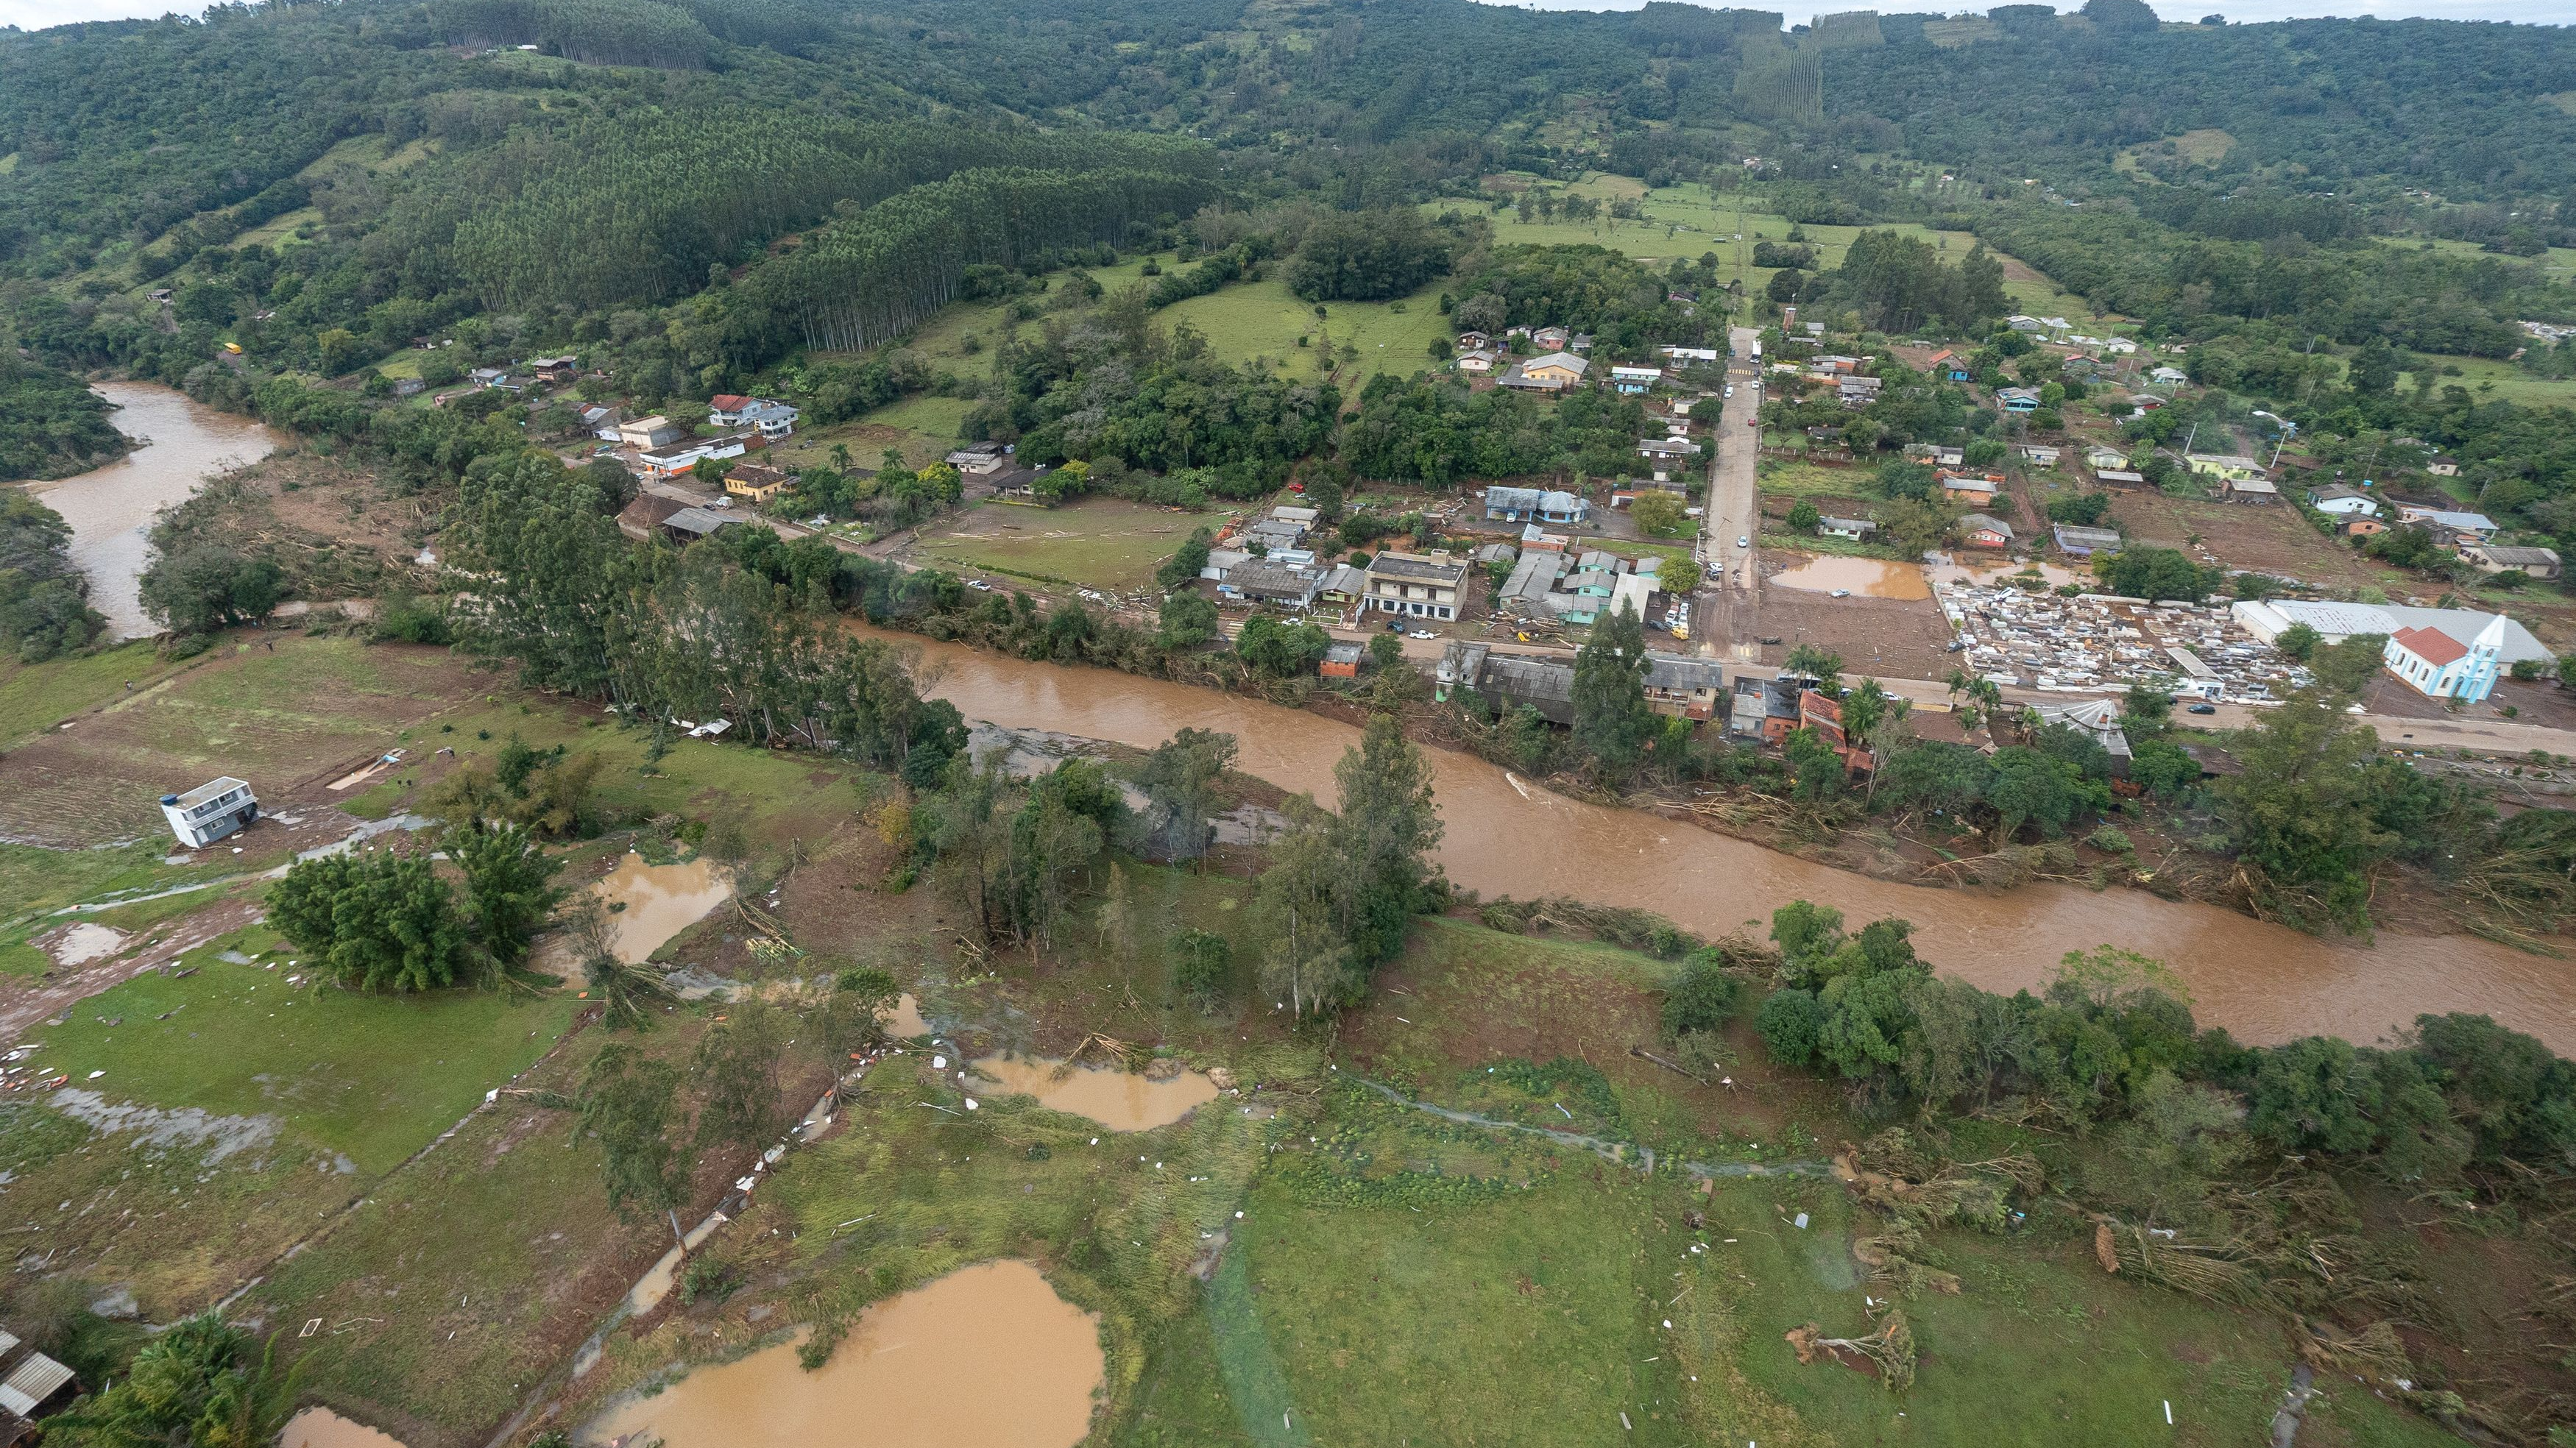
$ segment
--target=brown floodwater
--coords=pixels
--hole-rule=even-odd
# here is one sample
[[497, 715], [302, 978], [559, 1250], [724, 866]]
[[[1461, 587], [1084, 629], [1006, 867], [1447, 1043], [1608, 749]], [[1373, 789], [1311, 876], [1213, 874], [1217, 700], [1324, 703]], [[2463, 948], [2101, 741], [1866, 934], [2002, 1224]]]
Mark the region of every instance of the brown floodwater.
[[1138, 1073], [1080, 1067], [1059, 1073], [1062, 1061], [1043, 1058], [1008, 1058], [996, 1056], [972, 1062], [972, 1070], [999, 1082], [998, 1095], [1029, 1094], [1050, 1109], [1087, 1117], [1116, 1132], [1145, 1130], [1175, 1122], [1217, 1094], [1217, 1087], [1202, 1073], [1185, 1072], [1169, 1080], [1153, 1081]]
[[172, 388], [143, 383], [103, 382], [95, 389], [120, 408], [111, 418], [118, 430], [143, 445], [99, 469], [57, 481], [29, 484], [29, 490], [66, 519], [73, 532], [70, 554], [91, 580], [91, 600], [120, 637], [146, 636], [156, 631], [141, 609], [136, 588], [147, 559], [149, 531], [160, 508], [186, 500], [200, 483], [229, 468], [259, 460], [281, 445], [285, 438], [256, 422], [202, 406]]
[[1802, 565], [1771, 576], [1766, 582], [1782, 587], [1821, 592], [1844, 590], [1863, 596], [1909, 601], [1928, 599], [1931, 590], [1920, 565], [1869, 558], [1818, 554]]
[[741, 1448], [745, 1445], [794, 1445], [798, 1448], [1073, 1448], [1088, 1432], [1095, 1394], [1106, 1379], [1097, 1321], [1057, 1295], [1033, 1264], [1007, 1259], [964, 1268], [866, 1311], [820, 1371], [806, 1372], [797, 1360], [797, 1340], [770, 1347], [733, 1362], [697, 1370], [655, 1395], [620, 1403], [582, 1430], [584, 1444], [607, 1444], [626, 1434], [650, 1434], [668, 1448]]
[[889, 1035], [898, 1039], [907, 1039], [931, 1034], [931, 1029], [920, 1013], [918, 1000], [907, 992], [899, 995], [898, 1001], [887, 1017], [887, 1030]]
[[622, 962], [645, 962], [658, 947], [706, 915], [734, 893], [731, 882], [713, 862], [703, 856], [681, 863], [649, 865], [640, 854], [630, 853], [591, 889], [606, 903], [622, 902], [626, 907], [612, 916], [614, 931], [611, 949]]
[[[2535, 956], [2472, 937], [2378, 934], [2374, 943], [2312, 937], [2210, 905], [2161, 899], [2144, 891], [2030, 884], [2004, 893], [1933, 889], [1872, 879], [1646, 814], [1567, 800], [1465, 754], [1429, 750], [1445, 837], [1436, 856], [1452, 881], [1490, 896], [1560, 894], [1654, 910], [1704, 934], [1766, 924], [1773, 908], [1799, 897], [1838, 908], [1854, 923], [1889, 915], [1913, 921], [1920, 951], [1942, 971], [1999, 992], [2044, 984], [2064, 953], [2113, 943], [2164, 959], [2189, 987], [2199, 1019], [2257, 1043], [2325, 1033], [2369, 1043], [2424, 1012], [2479, 1011], [2576, 1055], [2576, 962]], [[879, 636], [920, 649], [930, 689], [973, 719], [1154, 747], [1184, 725], [1229, 732], [1239, 741], [1238, 769], [1330, 802], [1332, 764], [1359, 739], [1355, 728], [1318, 716], [1224, 693], [1099, 670], [1027, 662], [887, 632]]]
[[322, 1407], [308, 1407], [298, 1412], [286, 1425], [278, 1448], [405, 1448], [400, 1440], [371, 1427], [353, 1421]]

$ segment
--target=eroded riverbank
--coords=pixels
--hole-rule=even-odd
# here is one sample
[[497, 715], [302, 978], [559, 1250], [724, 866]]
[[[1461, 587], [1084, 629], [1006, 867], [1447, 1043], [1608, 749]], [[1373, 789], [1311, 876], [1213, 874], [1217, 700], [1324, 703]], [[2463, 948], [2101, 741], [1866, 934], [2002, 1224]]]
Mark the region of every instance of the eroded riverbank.
[[[1707, 935], [1766, 923], [1773, 908], [1797, 897], [1835, 906], [1856, 922], [1892, 914], [1914, 922], [1921, 952], [1944, 972], [2002, 992], [2043, 984], [2064, 953], [2112, 943], [2163, 958], [2190, 988], [2199, 1019], [2259, 1044], [2321, 1033], [2373, 1042], [2426, 1012], [2479, 1011], [2576, 1055], [2576, 962], [2537, 956], [2473, 937], [2379, 934], [2374, 942], [2312, 937], [2211, 906], [2129, 890], [2090, 891], [2044, 883], [1993, 893], [1932, 889], [1876, 880], [1649, 815], [1565, 799], [1464, 754], [1429, 750], [1445, 833], [1437, 858], [1454, 882], [1490, 895], [1560, 894], [1656, 911]], [[1100, 670], [1028, 662], [888, 631], [878, 636], [923, 651], [930, 691], [978, 721], [1059, 731], [1150, 749], [1186, 726], [1235, 734], [1241, 771], [1330, 802], [1332, 765], [1360, 736], [1350, 725], [1231, 694]]]

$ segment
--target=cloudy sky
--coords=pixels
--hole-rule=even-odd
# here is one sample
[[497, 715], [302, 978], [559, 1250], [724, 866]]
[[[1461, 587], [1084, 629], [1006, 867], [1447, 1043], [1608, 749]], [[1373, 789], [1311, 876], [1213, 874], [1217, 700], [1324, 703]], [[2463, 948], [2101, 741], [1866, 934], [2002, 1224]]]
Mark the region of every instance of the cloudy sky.
[[[2194, 20], [2213, 11], [2243, 22], [2299, 17], [2377, 15], [2384, 18], [2423, 17], [2566, 24], [2572, 15], [2567, 0], [2149, 0], [2167, 19]], [[0, 23], [32, 29], [74, 21], [159, 15], [173, 10], [192, 11], [203, 7], [180, 0], [0, 0]], [[1836, 0], [1802, 4], [1789, 0], [1784, 6], [1791, 21], [1802, 22], [1814, 13], [1873, 7], [1886, 14], [1904, 10], [1951, 11], [1952, 3], [1907, 4], [1904, 0]], [[1638, 9], [1645, 0], [1536, 0], [1542, 9]], [[2055, 0], [2061, 9], [2075, 9], [2080, 0]], [[1764, 0], [1732, 0], [1750, 6]]]

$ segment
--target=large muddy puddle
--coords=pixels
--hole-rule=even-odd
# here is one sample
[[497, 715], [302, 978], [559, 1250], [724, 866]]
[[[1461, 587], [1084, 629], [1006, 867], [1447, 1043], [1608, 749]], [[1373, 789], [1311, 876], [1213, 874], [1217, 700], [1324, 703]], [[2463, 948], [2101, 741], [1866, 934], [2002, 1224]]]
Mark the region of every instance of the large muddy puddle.
[[887, 1030], [889, 1035], [897, 1039], [908, 1039], [932, 1034], [931, 1028], [921, 1014], [917, 998], [907, 991], [901, 994], [893, 1010], [887, 1015]]
[[1771, 576], [1767, 581], [1781, 587], [1820, 592], [1844, 591], [1862, 596], [1908, 601], [1928, 599], [1931, 590], [1920, 565], [1877, 559], [1819, 554], [1802, 565]]
[[591, 1423], [580, 1436], [585, 1444], [659, 1440], [666, 1448], [744, 1448], [751, 1444], [812, 1448], [1071, 1448], [1085, 1437], [1106, 1365], [1095, 1320], [1057, 1295], [1033, 1264], [1006, 1259], [963, 1269], [867, 1311], [821, 1370], [807, 1373], [797, 1361], [797, 1339], [689, 1375], [655, 1395], [622, 1403]]
[[308, 1407], [299, 1412], [287, 1423], [278, 1448], [405, 1448], [401, 1441], [378, 1430], [345, 1418], [326, 1408]]
[[703, 856], [684, 863], [650, 865], [638, 854], [631, 853], [591, 889], [609, 907], [624, 906], [611, 916], [614, 926], [611, 949], [622, 962], [645, 962], [654, 951], [732, 895], [732, 883], [714, 863]]
[[1217, 1095], [1217, 1088], [1205, 1075], [1189, 1071], [1167, 1080], [1154, 1080], [1137, 1073], [1079, 1067], [1066, 1071], [1059, 1059], [990, 1057], [973, 1063], [973, 1070], [1000, 1083], [996, 1095], [1026, 1094], [1052, 1109], [1087, 1117], [1114, 1131], [1138, 1131], [1170, 1124]]

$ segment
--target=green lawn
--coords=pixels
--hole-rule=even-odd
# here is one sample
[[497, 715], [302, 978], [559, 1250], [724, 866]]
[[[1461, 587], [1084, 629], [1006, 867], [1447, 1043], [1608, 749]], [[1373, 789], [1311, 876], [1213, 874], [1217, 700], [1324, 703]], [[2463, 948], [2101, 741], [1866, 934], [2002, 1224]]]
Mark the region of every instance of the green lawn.
[[[113, 1099], [227, 1115], [284, 1117], [299, 1136], [350, 1157], [364, 1173], [383, 1173], [424, 1144], [556, 1042], [571, 1015], [567, 997], [536, 999], [519, 992], [454, 991], [408, 996], [359, 994], [323, 985], [274, 932], [254, 926], [184, 957], [197, 972], [181, 979], [150, 972], [82, 1003], [64, 1026], [42, 1031], [40, 1061]], [[253, 956], [257, 963], [239, 964], [221, 958], [224, 951]]]
[[1798, 496], [1828, 495], [1846, 497], [1870, 497], [1876, 493], [1871, 469], [1860, 467], [1832, 468], [1809, 462], [1765, 457], [1757, 463], [1757, 488], [1764, 493]]
[[0, 663], [0, 745], [12, 745], [86, 709], [123, 697], [128, 680], [140, 687], [186, 666], [162, 662], [152, 642], [141, 640], [105, 649], [84, 657], [61, 658], [41, 664]]
[[1427, 352], [1430, 342], [1450, 336], [1448, 320], [1439, 313], [1437, 299], [1447, 282], [1433, 282], [1409, 298], [1383, 303], [1336, 302], [1327, 304], [1325, 318], [1316, 318], [1314, 305], [1294, 297], [1276, 275], [1258, 282], [1240, 283], [1165, 308], [1155, 315], [1165, 326], [1189, 325], [1207, 336], [1214, 354], [1239, 365], [1261, 358], [1288, 376], [1315, 377], [1326, 337], [1336, 349], [1357, 347], [1358, 361], [1340, 365], [1348, 389], [1379, 372], [1407, 375], [1440, 366]]
[[1149, 586], [1156, 566], [1197, 528], [1217, 525], [1228, 515], [1218, 512], [1187, 514], [1110, 498], [1091, 498], [1056, 509], [992, 502], [927, 527], [921, 539], [921, 551], [955, 566], [1104, 590], [1129, 591]]
[[[2453, 385], [2464, 387], [2481, 400], [2489, 398], [2532, 407], [2576, 407], [2576, 379], [2552, 379], [2540, 377], [2499, 359], [2426, 354], [2424, 358], [2436, 374], [2431, 379], [2436, 390]], [[2401, 374], [2396, 386], [2402, 391], [2412, 390], [2417, 380], [2412, 372]]]

